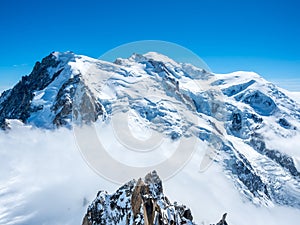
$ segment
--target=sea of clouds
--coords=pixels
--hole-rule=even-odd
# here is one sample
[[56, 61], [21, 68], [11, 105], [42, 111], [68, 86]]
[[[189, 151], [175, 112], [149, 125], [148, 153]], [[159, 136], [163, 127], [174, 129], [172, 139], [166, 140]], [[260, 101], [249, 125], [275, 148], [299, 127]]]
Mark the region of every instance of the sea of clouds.
[[[109, 182], [94, 172], [86, 163], [77, 147], [74, 135], [72, 130], [63, 128], [54, 131], [37, 129], [24, 125], [16, 121], [12, 121], [12, 129], [0, 132], [0, 225], [7, 225], [17, 224], [44, 225], [81, 224], [89, 202], [93, 200], [99, 190], [115, 191], [119, 185]], [[180, 172], [170, 179], [164, 182], [164, 191], [171, 201], [177, 201], [186, 205], [191, 208], [195, 221], [199, 224], [206, 224], [217, 222], [223, 213], [228, 212], [228, 224], [233, 225], [248, 225], [252, 224], [261, 225], [283, 225], [287, 224], [292, 225], [298, 224], [300, 220], [300, 210], [276, 206], [269, 208], [255, 206], [242, 197], [236, 190], [233, 184], [224, 174], [221, 167], [214, 163], [207, 171], [199, 173], [199, 164], [202, 152], [195, 152], [192, 159]]]

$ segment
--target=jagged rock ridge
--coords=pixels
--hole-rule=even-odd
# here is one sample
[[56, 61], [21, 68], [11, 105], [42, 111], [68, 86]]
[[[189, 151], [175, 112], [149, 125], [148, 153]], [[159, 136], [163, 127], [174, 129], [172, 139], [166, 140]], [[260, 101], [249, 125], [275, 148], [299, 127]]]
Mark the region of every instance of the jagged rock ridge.
[[[121, 187], [113, 194], [109, 194], [104, 191], [99, 191], [95, 200], [91, 203], [83, 220], [83, 225], [116, 225], [120, 224], [125, 225], [177, 225], [186, 224], [195, 225], [192, 214], [190, 209], [183, 205], [178, 204], [177, 202], [173, 203], [164, 195], [163, 190], [162, 182], [156, 172], [154, 171], [146, 175], [144, 179], [132, 180]], [[218, 224], [219, 225], [227, 224], [225, 220], [226, 214]]]
[[10, 119], [18, 119], [25, 123], [31, 123], [38, 127], [49, 128], [53, 128], [63, 126], [69, 126], [72, 119], [72, 113], [75, 90], [78, 88], [82, 88], [84, 93], [82, 97], [84, 102], [87, 104], [91, 104], [95, 111], [93, 118], [87, 118], [91, 121], [95, 121], [103, 112], [100, 104], [95, 100], [88, 87], [82, 83], [82, 78], [81, 74], [74, 74], [69, 64], [71, 62], [75, 62], [75, 55], [69, 51], [68, 53], [59, 55], [55, 51], [41, 61], [36, 63], [32, 71], [29, 75], [23, 77], [13, 88], [2, 93], [0, 100], [0, 126], [4, 128], [9, 126], [5, 120]]

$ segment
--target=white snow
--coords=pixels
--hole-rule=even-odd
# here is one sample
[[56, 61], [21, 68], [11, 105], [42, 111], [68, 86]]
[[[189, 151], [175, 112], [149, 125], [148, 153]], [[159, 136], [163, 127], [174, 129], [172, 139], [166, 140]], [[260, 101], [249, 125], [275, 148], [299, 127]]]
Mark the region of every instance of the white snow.
[[180, 65], [178, 63], [166, 56], [158, 53], [156, 52], [149, 52], [143, 55], [143, 56], [149, 59], [152, 59], [157, 61], [166, 62], [164, 63], [169, 63], [174, 66]]
[[[279, 118], [284, 117], [299, 129], [300, 123], [292, 114], [298, 104], [282, 96], [281, 91], [299, 103], [300, 97], [299, 93], [291, 93], [275, 87], [253, 72], [236, 72], [229, 74], [210, 74], [189, 64], [179, 64], [167, 57], [153, 52], [142, 55], [135, 55], [128, 59], [119, 59], [119, 65], [73, 54], [54, 52], [54, 56], [63, 63], [67, 63], [58, 78], [43, 90], [37, 91], [31, 105], [44, 108], [32, 114], [28, 122], [39, 127], [52, 128], [52, 122], [55, 115], [52, 110], [58, 91], [68, 79], [80, 74], [84, 83], [96, 98], [108, 104], [112, 111], [107, 121], [96, 122], [97, 134], [108, 153], [117, 161], [127, 165], [142, 167], [155, 165], [170, 157], [178, 147], [178, 142], [167, 139], [155, 139], [157, 142], [149, 142], [157, 130], [169, 135], [172, 131], [181, 136], [188, 125], [186, 118], [210, 132], [216, 132], [218, 127], [221, 137], [231, 142], [233, 146], [250, 161], [256, 172], [262, 175], [263, 179], [267, 179], [265, 175], [272, 171], [274, 176], [285, 180], [286, 171], [266, 163], [266, 157], [260, 154], [247, 144], [245, 140], [226, 133], [225, 123], [209, 115], [211, 108], [204, 104], [211, 100], [205, 91], [213, 90], [223, 118], [231, 115], [232, 111], [226, 111], [225, 103], [235, 106], [243, 113], [251, 113], [261, 116], [263, 122], [258, 129], [264, 136], [268, 148], [275, 149], [292, 156], [296, 166], [300, 171], [300, 131], [281, 127], [278, 123]], [[0, 224], [80, 224], [87, 207], [83, 202], [93, 200], [98, 190], [114, 191], [118, 186], [98, 176], [87, 165], [76, 145], [73, 132], [63, 128], [51, 131], [33, 128], [13, 119], [10, 123], [12, 129], [6, 132], [0, 130], [0, 171], [5, 171], [0, 173]], [[216, 223], [224, 212], [228, 212], [228, 225], [246, 225], [250, 224], [261, 225], [273, 225], [298, 224], [300, 219], [300, 210], [274, 205], [272, 207], [256, 206], [237, 190], [231, 179], [227, 177], [219, 163], [213, 163], [206, 172], [199, 173], [200, 165], [210, 139], [204, 142], [199, 140], [196, 151], [192, 158], [182, 170], [164, 183], [165, 194], [173, 201], [177, 200], [191, 208], [196, 222], [200, 224]], [[274, 101], [278, 109], [269, 116], [261, 115], [247, 103], [242, 101], [245, 96], [257, 90]], [[161, 146], [155, 151], [138, 153], [126, 148], [128, 144], [143, 142]], [[151, 59], [163, 62], [169, 67], [167, 72], [154, 72], [146, 68], [145, 59]], [[195, 107], [193, 101], [197, 102], [204, 110], [208, 110], [207, 114], [189, 113], [188, 106]], [[131, 108], [127, 117], [119, 117], [115, 121], [110, 117], [127, 108], [130, 103]], [[244, 126], [241, 132], [249, 133], [255, 131], [253, 126]], [[295, 189], [293, 185], [286, 182], [291, 187], [289, 191], [298, 195], [300, 190]], [[117, 138], [116, 132], [128, 140], [125, 144]], [[241, 102], [234, 99], [238, 94], [243, 94]], [[187, 129], [187, 135], [195, 132], [196, 128]], [[53, 75], [61, 65], [48, 71]], [[117, 168], [112, 168], [113, 173], [123, 173]], [[128, 124], [121, 126], [123, 120], [128, 120]], [[76, 91], [77, 96], [82, 96], [82, 91]], [[113, 129], [114, 125], [121, 129]]]

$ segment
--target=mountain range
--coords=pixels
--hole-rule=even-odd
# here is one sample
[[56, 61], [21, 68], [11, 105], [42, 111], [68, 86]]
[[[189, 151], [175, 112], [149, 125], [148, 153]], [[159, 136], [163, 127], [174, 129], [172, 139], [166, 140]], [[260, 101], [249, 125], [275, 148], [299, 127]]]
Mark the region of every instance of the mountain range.
[[[240, 194], [241, 198], [259, 207], [287, 206], [300, 209], [300, 153], [298, 141], [300, 136], [300, 104], [284, 90], [267, 81], [254, 72], [235, 72], [228, 74], [216, 74], [186, 63], [179, 63], [162, 54], [151, 52], [142, 55], [136, 53], [126, 59], [117, 58], [114, 62], [108, 62], [69, 52], [53, 52], [35, 65], [31, 73], [24, 77], [12, 88], [2, 93], [0, 99], [0, 127], [5, 130], [13, 129], [13, 121], [18, 120], [39, 129], [56, 130], [63, 127], [70, 129], [76, 125], [96, 123], [112, 123], [114, 116], [121, 112], [129, 113], [131, 118], [127, 121], [131, 131], [135, 131], [137, 136], [144, 138], [144, 128], [154, 131], [175, 142], [185, 138], [195, 138], [206, 151], [199, 169], [206, 171], [212, 162], [218, 164], [227, 178]], [[97, 198], [113, 198], [101, 192]], [[131, 192], [135, 184], [128, 182]], [[193, 154], [187, 149], [187, 154]]]

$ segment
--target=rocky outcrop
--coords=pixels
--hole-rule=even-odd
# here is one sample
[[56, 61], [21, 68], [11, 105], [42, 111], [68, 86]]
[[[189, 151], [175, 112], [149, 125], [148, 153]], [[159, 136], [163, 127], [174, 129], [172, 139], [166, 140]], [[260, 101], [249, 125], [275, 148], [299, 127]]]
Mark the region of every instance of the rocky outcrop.
[[226, 219], [227, 213], [223, 214], [222, 219], [215, 225], [228, 225], [226, 221]]
[[242, 119], [241, 114], [237, 113], [233, 113], [232, 116], [232, 129], [233, 131], [237, 131], [237, 132], [241, 130], [242, 128]]
[[[21, 80], [11, 89], [3, 92], [0, 98], [0, 129], [7, 129], [6, 119], [15, 119], [20, 120], [24, 123], [28, 123], [45, 128], [53, 128], [63, 126], [70, 126], [74, 110], [74, 105], [76, 105], [76, 113], [85, 114], [84, 109], [88, 109], [88, 114], [81, 115], [84, 122], [95, 122], [99, 116], [103, 114], [103, 107], [85, 84], [80, 73], [74, 75], [69, 63], [75, 61], [74, 54], [70, 52], [64, 53], [52, 53], [41, 61], [36, 63], [31, 73], [27, 76], [23, 76]], [[75, 94], [78, 87], [82, 89], [82, 95], [79, 99], [75, 99]], [[34, 113], [36, 118], [44, 118], [41, 123], [39, 120], [32, 121], [30, 118]], [[75, 104], [73, 103], [79, 101]]]
[[271, 159], [272, 160], [277, 163], [291, 173], [291, 175], [295, 176], [296, 177], [300, 177], [300, 173], [297, 169], [294, 162], [293, 158], [283, 153], [276, 150], [270, 149], [267, 148], [263, 138], [262, 135], [261, 135], [257, 133], [253, 133], [251, 136], [250, 143], [249, 143], [255, 150]]
[[2, 118], [2, 121], [0, 121], [0, 129], [5, 130], [9, 128], [9, 126], [5, 119]]
[[[144, 179], [133, 180], [122, 186], [113, 194], [109, 195], [107, 192], [103, 191], [98, 192], [96, 199], [91, 204], [88, 208], [86, 215], [84, 217], [82, 224], [85, 225], [108, 225], [112, 224], [133, 225], [180, 225], [185, 224], [194, 225], [193, 218], [191, 210], [184, 205], [181, 205], [177, 203], [171, 203], [168, 198], [164, 195], [163, 190], [162, 182], [156, 172], [154, 171], [146, 175]], [[225, 220], [226, 215], [224, 215], [222, 221], [219, 225], [227, 224]]]
[[55, 55], [51, 54], [44, 58], [41, 62], [37, 62], [34, 67], [31, 73], [27, 76], [23, 76], [22, 78], [12, 89], [5, 92], [1, 95], [0, 108], [0, 127], [5, 127], [4, 123], [4, 119], [18, 119], [24, 122], [28, 119], [31, 113], [37, 108], [31, 107], [31, 102], [34, 96], [34, 91], [42, 90], [50, 84], [55, 78], [59, 76], [63, 69], [58, 70], [53, 73], [50, 72], [50, 69], [56, 67], [60, 62], [56, 60]]

